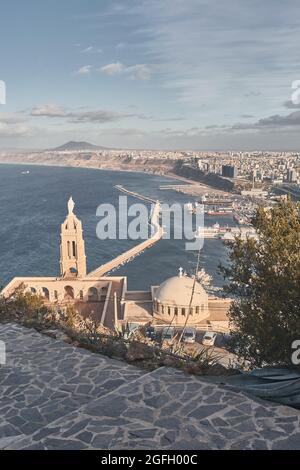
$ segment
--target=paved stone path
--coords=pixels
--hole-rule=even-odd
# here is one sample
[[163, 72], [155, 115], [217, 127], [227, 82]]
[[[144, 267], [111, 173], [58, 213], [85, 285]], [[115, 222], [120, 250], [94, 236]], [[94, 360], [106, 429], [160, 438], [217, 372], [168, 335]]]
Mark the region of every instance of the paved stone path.
[[149, 373], [115, 360], [104, 357], [48, 337], [17, 325], [0, 325], [0, 339], [7, 343], [7, 365], [0, 367], [0, 448], [13, 449], [211, 449], [300, 449], [300, 412], [291, 408], [260, 400], [196, 377], [184, 374], [179, 371], [164, 367]]

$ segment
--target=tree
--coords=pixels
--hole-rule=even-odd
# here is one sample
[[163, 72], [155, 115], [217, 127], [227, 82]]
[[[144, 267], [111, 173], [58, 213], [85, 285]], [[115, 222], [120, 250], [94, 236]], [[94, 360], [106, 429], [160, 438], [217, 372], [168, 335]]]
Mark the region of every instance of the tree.
[[41, 318], [47, 314], [48, 310], [44, 303], [44, 299], [40, 296], [27, 291], [24, 284], [20, 284], [16, 289], [12, 295], [8, 298], [6, 298], [0, 294], [0, 317], [3, 318], [7, 317], [12, 320], [17, 318], [21, 319], [21, 318], [29, 320]]
[[258, 240], [248, 238], [245, 242], [239, 236], [233, 241], [227, 243], [229, 250], [229, 266], [220, 266], [221, 271], [228, 283], [224, 286], [225, 293], [231, 295], [234, 299], [229, 311], [229, 318], [231, 326], [233, 343], [236, 351], [239, 356], [249, 361], [251, 365], [255, 367], [265, 365], [291, 365], [292, 347], [293, 340], [300, 339], [300, 204], [288, 201], [280, 203], [271, 209], [259, 208], [252, 221], [258, 235]]

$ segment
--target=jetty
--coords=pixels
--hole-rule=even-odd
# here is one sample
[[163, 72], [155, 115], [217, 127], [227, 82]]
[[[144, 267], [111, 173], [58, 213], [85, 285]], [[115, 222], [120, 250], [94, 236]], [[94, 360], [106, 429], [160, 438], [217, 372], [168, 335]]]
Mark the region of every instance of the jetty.
[[157, 201], [151, 198], [137, 193], [129, 190], [125, 188], [121, 185], [115, 185], [114, 187], [119, 190], [119, 191], [124, 193], [127, 195], [134, 197], [143, 201], [156, 204]]
[[154, 206], [152, 212], [149, 224], [150, 224], [153, 230], [153, 235], [149, 238], [118, 256], [112, 260], [102, 265], [93, 271], [88, 274], [88, 277], [96, 277], [103, 276], [109, 272], [114, 270], [118, 268], [128, 262], [132, 260], [144, 251], [152, 246], [159, 241], [162, 237], [164, 233], [163, 227], [160, 224], [160, 213], [161, 209], [159, 201], [156, 201]]

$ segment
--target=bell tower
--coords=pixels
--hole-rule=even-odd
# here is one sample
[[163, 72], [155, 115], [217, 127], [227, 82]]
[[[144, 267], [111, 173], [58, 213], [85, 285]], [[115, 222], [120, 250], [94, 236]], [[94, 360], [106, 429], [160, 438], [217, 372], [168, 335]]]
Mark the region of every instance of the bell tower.
[[65, 220], [61, 226], [60, 262], [60, 267], [61, 277], [71, 278], [76, 277], [86, 277], [86, 262], [85, 247], [83, 237], [82, 223], [75, 215], [73, 212], [75, 204], [71, 196], [68, 202], [68, 214]]

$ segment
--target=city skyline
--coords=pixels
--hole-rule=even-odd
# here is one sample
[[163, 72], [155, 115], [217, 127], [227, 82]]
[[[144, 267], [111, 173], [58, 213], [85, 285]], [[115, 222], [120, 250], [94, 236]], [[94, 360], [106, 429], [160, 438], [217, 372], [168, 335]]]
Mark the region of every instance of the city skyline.
[[292, 101], [292, 84], [300, 78], [297, 45], [300, 38], [299, 3], [293, 0], [284, 3], [272, 0], [251, 2], [231, 0], [225, 4], [220, 1], [197, 0], [107, 1], [51, 1], [40, 2], [33, 0], [24, 3], [15, 1], [1, 5], [1, 14], [5, 20], [0, 31], [1, 66], [0, 79], [6, 82], [8, 103], [0, 106], [0, 148], [51, 148], [70, 140], [81, 140], [116, 148], [243, 150], [265, 149], [272, 150], [299, 150], [300, 105]]

